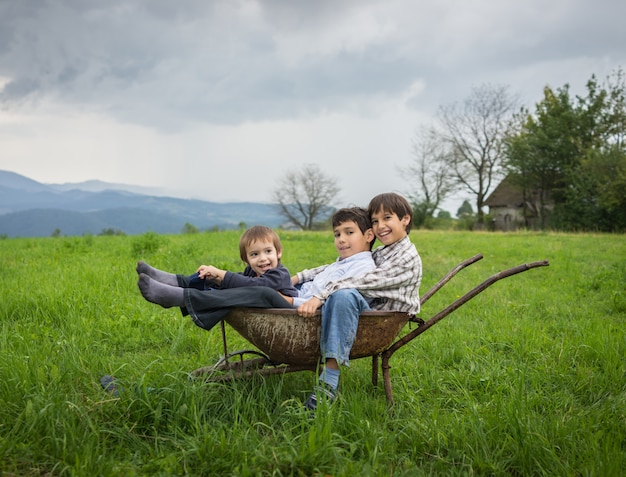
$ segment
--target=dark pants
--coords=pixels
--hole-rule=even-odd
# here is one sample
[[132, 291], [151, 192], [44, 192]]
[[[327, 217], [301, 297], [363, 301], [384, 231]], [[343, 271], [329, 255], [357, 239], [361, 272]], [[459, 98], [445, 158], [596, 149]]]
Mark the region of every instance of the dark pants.
[[232, 308], [242, 307], [255, 308], [293, 308], [275, 289], [267, 287], [241, 287], [226, 289], [201, 290], [194, 288], [184, 288], [184, 295], [185, 306], [181, 308], [183, 316], [190, 315], [197, 326], [209, 330], [225, 317]]
[[199, 272], [189, 276], [177, 275], [178, 285], [183, 288], [194, 288], [200, 290], [211, 290], [215, 286], [214, 282], [199, 277]]

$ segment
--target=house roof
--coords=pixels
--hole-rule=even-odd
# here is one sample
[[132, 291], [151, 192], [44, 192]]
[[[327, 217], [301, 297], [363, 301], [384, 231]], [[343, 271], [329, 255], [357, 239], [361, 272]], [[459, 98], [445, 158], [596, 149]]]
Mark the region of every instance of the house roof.
[[512, 181], [506, 176], [483, 203], [490, 207], [521, 207], [524, 202], [523, 192], [522, 188], [512, 183]]

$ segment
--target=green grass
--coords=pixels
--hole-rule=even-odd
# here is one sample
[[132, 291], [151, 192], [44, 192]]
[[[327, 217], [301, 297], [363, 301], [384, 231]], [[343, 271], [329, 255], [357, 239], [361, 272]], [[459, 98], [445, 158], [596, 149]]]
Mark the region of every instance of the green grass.
[[[237, 247], [238, 231], [175, 236], [85, 237], [0, 240], [0, 475], [238, 475], [324, 475], [342, 476], [365, 475], [587, 475], [618, 476], [626, 466], [626, 240], [623, 235], [511, 234], [414, 231], [411, 236], [424, 261], [423, 293], [461, 260], [482, 252], [486, 258], [464, 270], [427, 303], [422, 313], [424, 320], [497, 271], [527, 262], [548, 258], [550, 265], [501, 280], [395, 354], [391, 361], [395, 405], [387, 410], [383, 387], [371, 387], [370, 359], [355, 360], [342, 374], [341, 400], [330, 409], [322, 409], [312, 422], [301, 409], [316, 377], [308, 372], [223, 384], [188, 380], [187, 372], [215, 362], [222, 353], [220, 330], [205, 332], [175, 310], [166, 310], [143, 301], [136, 286], [135, 262], [141, 258], [158, 267], [175, 272], [193, 272], [200, 262], [240, 271]], [[335, 253], [329, 233], [280, 232], [284, 247], [283, 263], [293, 272], [333, 260]], [[126, 390], [118, 400], [103, 392], [98, 381], [103, 374], [115, 374]], [[230, 329], [229, 345], [232, 350], [251, 346]]]

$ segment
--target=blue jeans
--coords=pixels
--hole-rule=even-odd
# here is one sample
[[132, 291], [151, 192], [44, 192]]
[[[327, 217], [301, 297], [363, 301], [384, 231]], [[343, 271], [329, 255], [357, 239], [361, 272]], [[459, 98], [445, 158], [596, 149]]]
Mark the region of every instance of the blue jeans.
[[349, 366], [349, 355], [355, 339], [360, 313], [371, 309], [364, 297], [356, 289], [343, 289], [335, 292], [326, 300], [321, 309], [322, 319], [320, 347], [323, 359], [335, 358], [339, 364]]

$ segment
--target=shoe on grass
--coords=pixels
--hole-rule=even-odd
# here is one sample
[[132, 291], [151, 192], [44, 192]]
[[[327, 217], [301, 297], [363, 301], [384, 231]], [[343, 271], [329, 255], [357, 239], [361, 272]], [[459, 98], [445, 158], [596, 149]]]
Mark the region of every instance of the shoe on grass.
[[120, 390], [118, 387], [114, 376], [109, 375], [105, 375], [100, 379], [100, 383], [103, 389], [110, 394], [115, 397], [119, 397]]
[[337, 390], [332, 388], [331, 386], [325, 383], [320, 382], [314, 389], [305, 402], [304, 407], [308, 410], [313, 412], [317, 409], [318, 402], [325, 401], [330, 405], [337, 399]]

